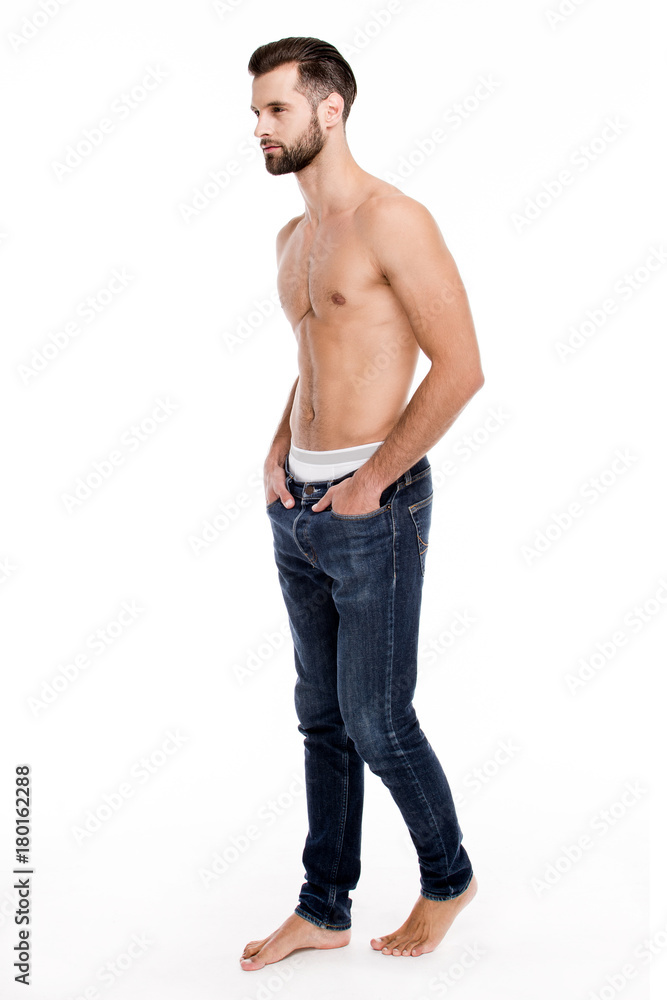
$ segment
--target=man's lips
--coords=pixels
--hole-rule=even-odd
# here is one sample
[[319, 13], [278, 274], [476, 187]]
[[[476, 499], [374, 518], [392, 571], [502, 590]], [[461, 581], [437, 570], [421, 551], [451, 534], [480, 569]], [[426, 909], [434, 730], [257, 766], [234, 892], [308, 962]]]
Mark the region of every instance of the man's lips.
[[281, 147], [274, 145], [268, 145], [262, 147], [264, 151], [276, 149]]

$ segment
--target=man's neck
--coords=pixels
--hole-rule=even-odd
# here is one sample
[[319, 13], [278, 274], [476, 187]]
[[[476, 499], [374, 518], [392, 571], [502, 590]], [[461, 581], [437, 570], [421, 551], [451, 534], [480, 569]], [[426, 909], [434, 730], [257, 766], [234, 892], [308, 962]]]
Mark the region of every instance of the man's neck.
[[318, 224], [325, 218], [355, 207], [360, 202], [362, 190], [367, 186], [370, 177], [354, 160], [346, 144], [336, 148], [330, 142], [306, 168], [297, 173], [297, 181], [305, 203], [305, 214], [308, 222]]

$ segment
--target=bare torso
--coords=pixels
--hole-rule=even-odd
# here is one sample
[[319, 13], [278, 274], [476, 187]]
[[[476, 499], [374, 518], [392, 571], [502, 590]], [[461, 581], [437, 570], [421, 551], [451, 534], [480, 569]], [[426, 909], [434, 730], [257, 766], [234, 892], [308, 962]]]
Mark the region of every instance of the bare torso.
[[360, 205], [315, 223], [301, 216], [286, 225], [279, 248], [278, 288], [281, 304], [297, 338], [299, 379], [290, 417], [292, 444], [303, 449], [325, 450], [384, 440], [406, 406], [420, 351], [404, 309], [370, 253], [363, 204], [376, 195], [406, 197], [395, 187], [369, 175], [368, 189], [360, 194]]

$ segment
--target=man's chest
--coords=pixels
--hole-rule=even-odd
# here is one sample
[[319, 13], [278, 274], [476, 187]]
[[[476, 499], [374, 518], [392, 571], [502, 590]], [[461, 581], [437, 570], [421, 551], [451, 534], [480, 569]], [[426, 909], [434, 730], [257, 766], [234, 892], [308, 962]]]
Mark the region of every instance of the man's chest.
[[343, 318], [341, 312], [348, 315], [366, 306], [374, 290], [387, 284], [374, 266], [370, 249], [360, 239], [351, 226], [340, 225], [320, 227], [314, 232], [298, 228], [289, 240], [280, 259], [277, 282], [280, 301], [288, 319], [294, 327], [310, 312], [324, 321]]

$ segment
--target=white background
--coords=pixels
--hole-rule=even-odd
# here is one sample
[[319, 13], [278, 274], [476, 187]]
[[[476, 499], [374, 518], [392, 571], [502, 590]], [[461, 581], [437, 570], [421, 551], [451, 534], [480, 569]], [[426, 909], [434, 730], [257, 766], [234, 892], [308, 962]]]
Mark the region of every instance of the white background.
[[[558, 0], [355, 3], [72, 0], [47, 17], [38, 3], [7, 1], [2, 6], [2, 191], [0, 270], [3, 287], [0, 585], [3, 768], [0, 837], [0, 980], [4, 997], [26, 995], [14, 982], [13, 783], [16, 764], [30, 763], [33, 789], [32, 998], [215, 998], [478, 998], [649, 997], [649, 963], [635, 949], [657, 934], [656, 974], [665, 969], [667, 905], [648, 891], [665, 874], [658, 834], [649, 858], [649, 817], [656, 814], [664, 753], [651, 736], [662, 723], [667, 555], [664, 530], [664, 266], [651, 251], [667, 249], [664, 203], [664, 30], [646, 2], [579, 0], [554, 24]], [[362, 877], [354, 896], [351, 946], [331, 952], [306, 951], [251, 975], [237, 965], [244, 943], [274, 930], [296, 906], [306, 825], [302, 744], [293, 703], [294, 665], [260, 481], [264, 457], [297, 371], [294, 336], [275, 304], [275, 232], [303, 208], [294, 176], [270, 177], [256, 148], [247, 62], [255, 46], [291, 34], [322, 37], [338, 46], [354, 68], [359, 90], [347, 127], [356, 162], [425, 204], [437, 220], [466, 284], [481, 348], [485, 385], [430, 454], [436, 487], [420, 636], [424, 656], [415, 705], [457, 796], [464, 839], [479, 881], [479, 894], [434, 953], [410, 961], [375, 954], [368, 939], [397, 928], [418, 896], [418, 864], [400, 814], [383, 785], [367, 770]], [[566, 681], [598, 652], [592, 675], [573, 692]], [[112, 124], [96, 146], [79, 145], [106, 117]], [[556, 349], [584, 325], [579, 346], [563, 359]], [[475, 620], [457, 639], [449, 631], [457, 613]], [[492, 95], [474, 99], [480, 77], [495, 81]], [[620, 123], [614, 141], [599, 141], [608, 118]], [[610, 298], [616, 310], [585, 326]], [[532, 222], [516, 223], [539, 194]], [[573, 182], [559, 190], [555, 181], [568, 168]], [[439, 145], [426, 141], [439, 126], [447, 136]], [[205, 883], [218, 857], [229, 863]], [[88, 496], [66, 501], [87, 480]], [[639, 790], [620, 805], [627, 782]]]

